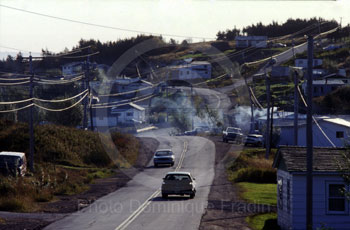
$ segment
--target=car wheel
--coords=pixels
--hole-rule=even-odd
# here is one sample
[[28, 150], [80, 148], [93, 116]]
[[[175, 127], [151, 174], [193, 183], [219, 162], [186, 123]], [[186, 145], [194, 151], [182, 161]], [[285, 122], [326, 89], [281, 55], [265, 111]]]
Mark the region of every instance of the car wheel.
[[171, 166], [174, 166], [174, 163], [171, 163]]
[[154, 167], [158, 167], [158, 164], [154, 164]]
[[164, 199], [168, 198], [168, 195], [166, 194], [162, 194], [162, 198]]
[[195, 197], [195, 193], [194, 192], [190, 194], [190, 199], [193, 199]]

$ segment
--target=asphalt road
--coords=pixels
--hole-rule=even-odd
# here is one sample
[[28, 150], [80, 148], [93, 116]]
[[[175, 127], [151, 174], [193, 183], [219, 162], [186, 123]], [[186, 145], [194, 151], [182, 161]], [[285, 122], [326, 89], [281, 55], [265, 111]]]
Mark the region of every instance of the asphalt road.
[[[215, 147], [214, 143], [202, 137], [174, 137], [166, 135], [169, 130], [158, 130], [142, 134], [142, 136], [156, 137], [160, 144], [159, 148], [172, 148], [176, 157], [176, 162], [173, 168], [167, 166], [158, 168], [154, 168], [151, 161], [146, 169], [138, 174], [124, 187], [106, 196], [99, 199], [88, 207], [76, 213], [70, 215], [46, 227], [47, 230], [51, 229], [55, 230], [62, 229], [101, 229], [108, 230], [137, 229], [198, 229], [202, 215], [207, 205], [207, 200], [214, 175], [214, 169]], [[164, 176], [167, 172], [176, 170], [181, 171], [188, 171], [192, 173], [196, 179], [197, 185], [197, 193], [195, 199], [187, 199], [187, 197], [175, 197], [166, 199], [162, 199], [159, 190]]]

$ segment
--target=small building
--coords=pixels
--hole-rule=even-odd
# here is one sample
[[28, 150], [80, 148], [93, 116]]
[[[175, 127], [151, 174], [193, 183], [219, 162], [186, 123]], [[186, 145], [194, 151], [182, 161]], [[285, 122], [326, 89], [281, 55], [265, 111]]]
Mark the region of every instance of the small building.
[[[295, 62], [295, 67], [299, 67], [306, 68], [308, 67], [308, 59], [296, 59]], [[321, 66], [323, 63], [322, 59], [313, 59], [313, 67]]]
[[[313, 93], [313, 97], [325, 96], [327, 94], [335, 90], [340, 87], [350, 85], [350, 79], [344, 78], [330, 78], [326, 77], [326, 78], [319, 80], [313, 80], [312, 87]], [[302, 88], [305, 95], [307, 95], [307, 89], [306, 91], [307, 85], [307, 81], [304, 81], [302, 84]]]
[[73, 63], [68, 63], [62, 66], [62, 75], [72, 75], [82, 73], [83, 69], [83, 64], [85, 63], [81, 62], [71, 62]]
[[94, 126], [103, 127], [113, 127], [126, 125], [141, 124], [145, 122], [146, 120], [145, 112], [145, 108], [142, 107], [133, 103], [130, 103], [125, 105], [113, 107], [105, 110], [95, 109], [93, 120]]
[[201, 78], [206, 79], [210, 79], [211, 77], [211, 65], [209, 62], [205, 61], [193, 61], [193, 62], [180, 65], [174, 66], [169, 67], [168, 79], [172, 79], [185, 80], [197, 79]]
[[[322, 132], [323, 131], [335, 146], [340, 147], [344, 147], [348, 138], [350, 134], [350, 121], [346, 120], [342, 118], [320, 117], [316, 117], [317, 122], [322, 129], [321, 131], [317, 124], [314, 121], [312, 126], [313, 130], [313, 142], [314, 146], [327, 147], [332, 147], [332, 145], [323, 134]], [[280, 146], [287, 145], [294, 145], [294, 138], [293, 140], [294, 132], [294, 123], [293, 119], [285, 119], [282, 121], [274, 121], [274, 125], [280, 128], [280, 136], [278, 145]], [[306, 119], [300, 119], [298, 122], [298, 146], [306, 146]]]
[[267, 36], [236, 36], [235, 38], [236, 48], [245, 48], [249, 47], [262, 48], [266, 48], [267, 46]]
[[[327, 229], [350, 229], [349, 199], [346, 198], [342, 192], [343, 189], [349, 191], [349, 187], [345, 182], [343, 178], [342, 169], [350, 170], [349, 165], [346, 165], [343, 155], [346, 149], [340, 148], [321, 148], [313, 147], [313, 225], [314, 229], [319, 229], [323, 226]], [[273, 162], [273, 167], [277, 169], [277, 206], [278, 224], [282, 230], [301, 230], [306, 229], [306, 147], [281, 146], [278, 151]]]

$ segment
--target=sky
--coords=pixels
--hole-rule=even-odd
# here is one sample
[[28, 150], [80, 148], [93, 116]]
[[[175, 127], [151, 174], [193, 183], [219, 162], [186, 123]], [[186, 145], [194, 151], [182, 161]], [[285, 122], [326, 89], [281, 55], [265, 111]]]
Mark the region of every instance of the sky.
[[335, 1], [325, 0], [321, 1], [287, 0], [192, 0], [29, 0], [0, 0], [0, 23], [0, 60], [10, 54], [15, 55], [20, 49], [25, 56], [30, 51], [34, 54], [39, 54], [43, 48], [55, 52], [63, 51], [66, 46], [69, 50], [76, 45], [80, 39], [98, 39], [103, 42], [116, 40], [136, 36], [138, 33], [114, 29], [103, 28], [45, 17], [7, 8], [3, 6], [13, 7], [42, 14], [79, 21], [123, 29], [150, 32], [163, 35], [166, 39], [170, 38], [167, 34], [181, 36], [177, 37], [172, 36], [175, 40], [180, 41], [192, 37], [200, 37], [192, 41], [214, 40], [217, 32], [236, 27], [240, 29], [246, 26], [260, 22], [266, 24], [276, 21], [283, 24], [288, 18], [302, 18], [321, 17], [327, 19], [335, 19], [343, 25], [350, 23], [350, 0], [339, 0]]

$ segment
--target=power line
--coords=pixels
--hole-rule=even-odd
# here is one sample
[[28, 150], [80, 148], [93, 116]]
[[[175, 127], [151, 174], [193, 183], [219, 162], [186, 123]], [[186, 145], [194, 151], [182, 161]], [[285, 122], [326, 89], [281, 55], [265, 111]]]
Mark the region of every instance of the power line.
[[58, 103], [68, 101], [76, 98], [84, 94], [85, 92], [86, 94], [88, 90], [87, 89], [82, 92], [78, 94], [68, 98], [62, 99], [56, 99], [58, 100], [52, 99], [50, 100], [37, 98], [33, 98], [33, 100], [42, 102], [51, 103]]
[[33, 103], [28, 105], [27, 105], [23, 107], [14, 109], [6, 110], [0, 110], [0, 113], [3, 113], [14, 112], [28, 108], [34, 105]]
[[67, 110], [72, 108], [76, 106], [80, 103], [87, 97], [88, 93], [87, 92], [84, 96], [75, 103], [70, 106], [69, 106], [65, 108], [59, 109], [52, 109], [39, 105], [34, 103], [33, 105], [41, 109], [48, 111], [55, 112], [59, 112]]
[[[323, 130], [321, 126], [320, 126], [318, 122], [314, 116], [312, 116], [312, 118], [316, 125], [319, 129], [322, 134], [332, 146], [332, 147], [336, 147], [336, 146], [327, 135]], [[305, 107], [309, 107], [308, 106], [303, 96], [299, 87], [297, 87], [299, 93]]]
[[21, 85], [30, 83], [30, 81], [26, 81], [22, 82], [10, 83], [0, 83], [0, 86], [8, 86]]
[[133, 102], [138, 102], [146, 100], [151, 98], [155, 96], [155, 94], [151, 94], [151, 95], [145, 97], [137, 100], [132, 100], [129, 102], [115, 105], [111, 105], [101, 106], [96, 107], [92, 106], [92, 108], [96, 109], [111, 108], [118, 107], [122, 106], [127, 105]]
[[207, 39], [210, 39], [215, 40], [215, 38], [202, 37], [190, 36], [178, 35], [174, 34], [158, 33], [144, 31], [129, 29], [104, 25], [93, 23], [81, 21], [73, 19], [66, 18], [50, 15], [32, 11], [27, 10], [6, 5], [0, 4], [0, 8], [1, 7], [26, 13], [40, 16], [54, 19], [64, 21], [81, 24], [90, 26], [116, 30], [137, 33], [146, 34], [158, 36], [165, 36], [183, 38]]
[[123, 92], [119, 93], [111, 94], [98, 95], [98, 97], [104, 97], [115, 96], [119, 96], [129, 94], [138, 92], [143, 91], [149, 89], [151, 89], [157, 86], [154, 85], [152, 86], [150, 86], [135, 90]]

